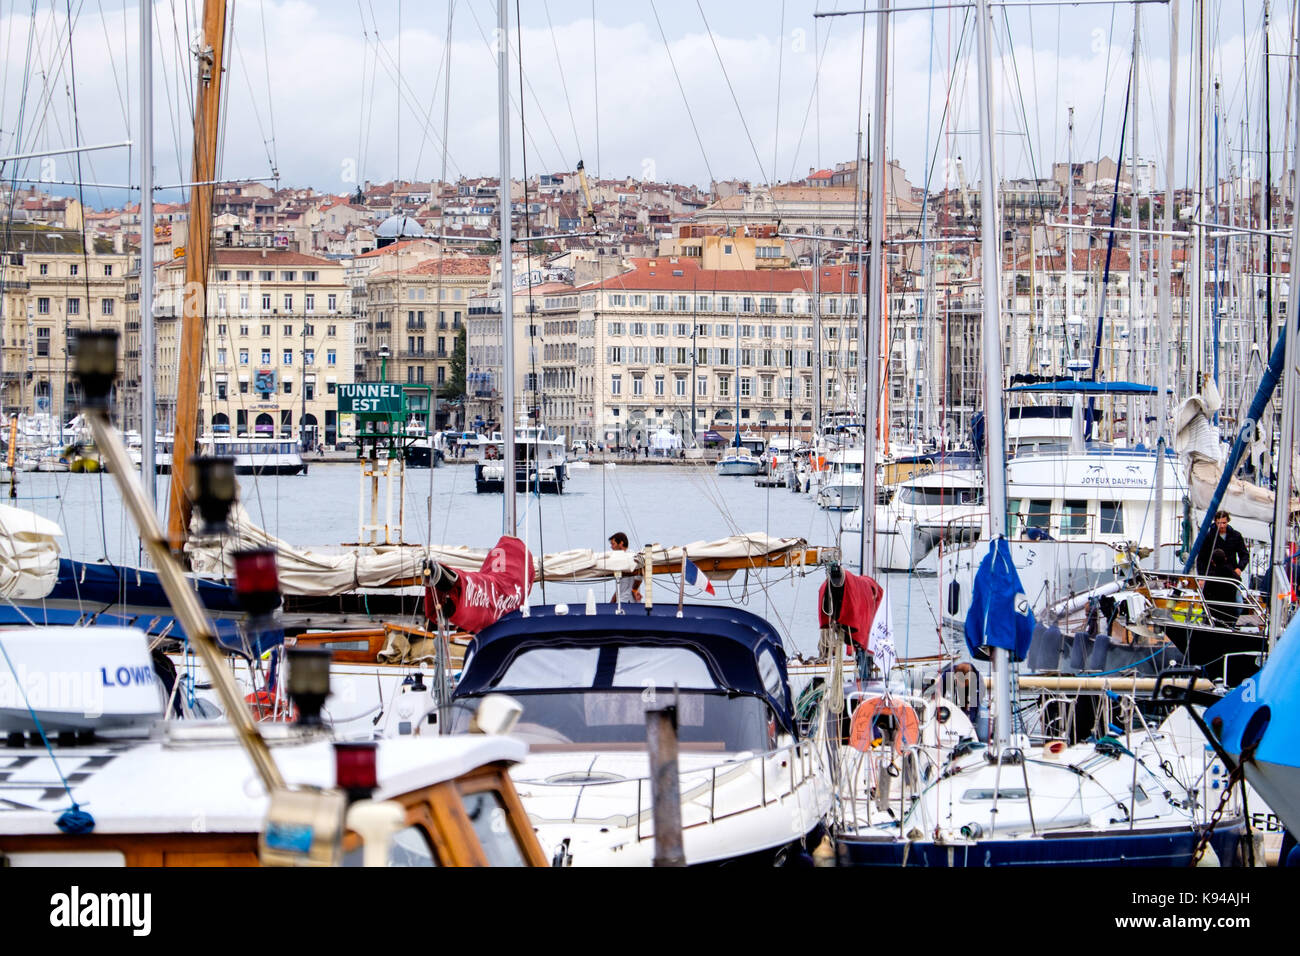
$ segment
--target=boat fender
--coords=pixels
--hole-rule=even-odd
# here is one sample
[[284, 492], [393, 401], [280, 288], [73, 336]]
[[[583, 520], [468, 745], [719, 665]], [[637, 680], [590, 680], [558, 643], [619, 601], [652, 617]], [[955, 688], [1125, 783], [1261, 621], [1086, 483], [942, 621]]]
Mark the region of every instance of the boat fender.
[[951, 580], [948, 589], [948, 613], [955, 616], [959, 611], [960, 587], [960, 583], [956, 580]]

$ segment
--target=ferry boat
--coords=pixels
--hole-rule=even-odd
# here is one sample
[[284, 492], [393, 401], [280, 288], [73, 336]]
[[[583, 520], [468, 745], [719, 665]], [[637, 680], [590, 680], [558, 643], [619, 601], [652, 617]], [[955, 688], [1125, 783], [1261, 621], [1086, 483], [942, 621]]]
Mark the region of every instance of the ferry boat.
[[[240, 475], [295, 475], [307, 473], [307, 465], [302, 456], [299, 441], [292, 439], [257, 438], [207, 435], [199, 439], [200, 455], [235, 458], [236, 473]], [[170, 475], [172, 459], [172, 437], [168, 436], [157, 445], [157, 473]]]

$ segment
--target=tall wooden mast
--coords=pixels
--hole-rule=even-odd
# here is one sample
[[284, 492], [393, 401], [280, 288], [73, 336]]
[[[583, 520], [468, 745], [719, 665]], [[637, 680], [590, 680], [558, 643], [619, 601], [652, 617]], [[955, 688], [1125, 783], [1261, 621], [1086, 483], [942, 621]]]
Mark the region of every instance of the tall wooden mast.
[[174, 548], [180, 546], [187, 536], [192, 505], [188, 491], [189, 456], [193, 453], [197, 437], [199, 393], [206, 314], [206, 294], [212, 227], [212, 205], [216, 167], [226, 9], [225, 0], [205, 0], [203, 18], [203, 47], [198, 56], [191, 189], [185, 257], [186, 288], [184, 293], [176, 409], [168, 516], [168, 536]]

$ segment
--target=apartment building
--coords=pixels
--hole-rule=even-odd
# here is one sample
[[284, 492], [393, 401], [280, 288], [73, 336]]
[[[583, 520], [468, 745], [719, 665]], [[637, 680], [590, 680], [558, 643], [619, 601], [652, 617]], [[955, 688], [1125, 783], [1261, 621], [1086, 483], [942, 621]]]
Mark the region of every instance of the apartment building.
[[[307, 445], [319, 442], [334, 444], [339, 438], [336, 386], [354, 381], [352, 318], [342, 263], [293, 252], [272, 249], [214, 248], [208, 287], [203, 370], [199, 384], [201, 433], [298, 438]], [[185, 305], [185, 272], [183, 256], [159, 269], [157, 300], [159, 427], [174, 427], [181, 321]]]
[[0, 390], [5, 414], [32, 413], [60, 416], [65, 421], [75, 414], [77, 400], [71, 357], [77, 334], [90, 328], [122, 330], [125, 314], [125, 275], [131, 264], [131, 257], [118, 251], [109, 239], [90, 239], [83, 248], [81, 231], [37, 225], [13, 225], [6, 235], [7, 247], [4, 253], [4, 289], [0, 299], [3, 344], [0, 373]]

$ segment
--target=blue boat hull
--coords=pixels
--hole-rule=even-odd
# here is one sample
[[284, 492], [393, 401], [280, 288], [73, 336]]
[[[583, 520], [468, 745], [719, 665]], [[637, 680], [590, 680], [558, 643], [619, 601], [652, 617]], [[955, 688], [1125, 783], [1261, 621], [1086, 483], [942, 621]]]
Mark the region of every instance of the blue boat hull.
[[[1185, 867], [1189, 865], [1201, 832], [1180, 829], [1132, 833], [995, 840], [981, 840], [972, 844], [945, 845], [923, 842], [876, 841], [842, 836], [837, 842], [837, 863], [841, 866], [908, 866], [947, 868], [1056, 865], [1081, 867]], [[1210, 842], [1222, 866], [1245, 865], [1241, 850], [1247, 832], [1243, 823], [1230, 827], [1217, 827]]]

